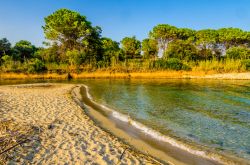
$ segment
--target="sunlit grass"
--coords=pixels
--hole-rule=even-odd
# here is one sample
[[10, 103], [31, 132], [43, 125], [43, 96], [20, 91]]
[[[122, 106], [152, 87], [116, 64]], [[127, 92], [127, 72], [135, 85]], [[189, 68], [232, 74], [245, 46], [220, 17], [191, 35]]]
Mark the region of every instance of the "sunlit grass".
[[222, 61], [216, 60], [212, 60], [202, 61], [198, 62], [198, 65], [192, 67], [192, 70], [195, 71], [205, 71], [205, 72], [209, 71], [213, 71], [219, 73], [237, 72], [245, 72], [246, 70], [246, 66], [242, 64], [242, 61], [240, 60], [226, 59], [224, 60], [220, 60]]
[[0, 75], [0, 79], [65, 79], [67, 78], [67, 74], [61, 74], [63, 75], [55, 73], [47, 74], [32, 74], [16, 73], [1, 73]]

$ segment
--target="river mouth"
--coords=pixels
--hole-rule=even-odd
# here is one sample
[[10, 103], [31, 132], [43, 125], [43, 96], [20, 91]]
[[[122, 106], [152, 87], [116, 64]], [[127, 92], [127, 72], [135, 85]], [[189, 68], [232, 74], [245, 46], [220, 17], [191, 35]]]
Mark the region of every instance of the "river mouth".
[[134, 147], [138, 150], [142, 152], [150, 155], [166, 163], [175, 164], [188, 164], [201, 165], [224, 164], [236, 164], [241, 163], [246, 164], [245, 160], [238, 159], [229, 155], [220, 155], [206, 149], [206, 151], [202, 150], [195, 146], [188, 145], [179, 140], [164, 136], [156, 131], [149, 128], [142, 124], [130, 119], [130, 117], [115, 111], [103, 105], [99, 104], [94, 101], [89, 93], [88, 87], [84, 85], [80, 89], [82, 98], [82, 102], [87, 106], [88, 112], [87, 110], [88, 115], [96, 121], [100, 126], [109, 131], [116, 136], [122, 139], [126, 142]]

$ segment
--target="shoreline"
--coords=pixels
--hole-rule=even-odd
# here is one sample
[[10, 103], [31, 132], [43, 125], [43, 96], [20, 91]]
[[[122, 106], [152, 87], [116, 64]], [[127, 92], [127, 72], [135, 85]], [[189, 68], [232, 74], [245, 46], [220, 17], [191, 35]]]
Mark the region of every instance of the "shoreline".
[[[142, 152], [152, 155], [161, 160], [175, 164], [204, 164], [202, 165], [211, 164], [231, 164], [231, 165], [240, 163], [247, 164], [246, 160], [239, 158], [229, 154], [223, 153], [218, 153], [210, 149], [206, 148], [201, 148], [201, 146], [189, 144], [169, 136], [164, 135], [138, 122], [131, 119], [127, 116], [116, 111], [108, 108], [93, 101], [87, 86], [82, 85], [83, 89], [81, 91], [82, 96], [77, 96], [82, 98], [78, 98], [78, 102], [80, 102], [79, 99], [83, 101], [85, 106], [90, 110], [87, 114], [96, 120], [100, 125], [102, 127], [109, 130], [114, 134], [119, 137], [123, 139], [131, 145], [134, 146]], [[107, 121], [103, 122], [106, 118]], [[141, 147], [144, 150], [140, 150]], [[127, 137], [129, 134], [130, 138]], [[173, 150], [175, 152], [173, 155]]]
[[0, 114], [0, 120], [5, 121], [14, 122], [19, 125], [25, 125], [36, 128], [38, 130], [36, 136], [39, 136], [39, 141], [31, 143], [32, 142], [28, 142], [22, 147], [17, 147], [7, 153], [14, 156], [6, 162], [13, 163], [17, 162], [24, 164], [59, 164], [63, 163], [78, 164], [90, 164], [94, 163], [103, 164], [115, 164], [119, 163], [124, 164], [162, 164], [150, 156], [140, 153], [121, 141], [116, 137], [109, 133], [104, 131], [94, 123], [94, 121], [90, 119], [79, 105], [75, 103], [70, 92], [77, 85], [61, 84], [56, 84], [40, 84], [6, 85], [0, 86], [0, 99], [1, 105]]
[[238, 73], [223, 73], [199, 71], [160, 71], [144, 72], [118, 73], [107, 71], [97, 71], [93, 72], [85, 72], [78, 74], [74, 73], [60, 74], [53, 73], [49, 74], [50, 73], [40, 74], [35, 74], [13, 73], [0, 73], [0, 80], [9, 80], [42, 79], [54, 79], [58, 80], [75, 79], [85, 79], [83, 78], [92, 79], [212, 79], [233, 80], [250, 80], [250, 72]]
[[[93, 102], [94, 106], [88, 105], [92, 99], [88, 91], [87, 86], [78, 84], [79, 85], [50, 83], [40, 84], [5, 85], [0, 86], [0, 102], [3, 103], [3, 110], [0, 110], [0, 121], [6, 119], [11, 119], [21, 124], [29, 124], [42, 130], [41, 138], [41, 147], [35, 148], [30, 148], [26, 151], [28, 155], [35, 150], [39, 151], [33, 155], [31, 160], [25, 157], [20, 158], [21, 162], [36, 163], [41, 162], [48, 163], [55, 162], [59, 163], [65, 160], [71, 162], [78, 163], [87, 162], [94, 158], [96, 154], [100, 154], [97, 161], [107, 163], [106, 157], [108, 157], [109, 164], [116, 164], [122, 156], [121, 162], [124, 161], [127, 163], [135, 161], [141, 164], [174, 164], [179, 165], [190, 164], [200, 164], [207, 165], [214, 164], [237, 164], [238, 161], [222, 158], [218, 158], [222, 161], [219, 163], [217, 159], [213, 160], [206, 160], [206, 157], [199, 156], [195, 158], [187, 154], [188, 151], [183, 151], [175, 145], [164, 143], [160, 143], [147, 135], [142, 131], [136, 134], [135, 133], [140, 131], [129, 128], [134, 124], [138, 124], [138, 122], [131, 120], [129, 125], [127, 121], [123, 122], [114, 116], [110, 117], [107, 113], [95, 110], [95, 106], [106, 108]], [[76, 147], [78, 143], [86, 143], [84, 149], [89, 151], [87, 153]], [[51, 150], [54, 152], [46, 154], [42, 148], [49, 150], [51, 144], [55, 146]], [[80, 91], [81, 86], [85, 87], [85, 97], [79, 93], [84, 91]], [[71, 153], [65, 158], [63, 154], [65, 151]], [[45, 106], [49, 106], [48, 110], [42, 108], [41, 103]], [[77, 156], [79, 152], [83, 152], [88, 155], [79, 154], [82, 156]], [[88, 150], [88, 145], [92, 146], [93, 150]], [[59, 148], [62, 143], [66, 147]], [[53, 137], [49, 140], [45, 137]], [[102, 139], [104, 136], [108, 141]], [[62, 140], [64, 138], [68, 139], [68, 141]], [[72, 146], [72, 142], [77, 144]], [[60, 104], [60, 98], [63, 103]], [[100, 150], [101, 153], [95, 153]], [[21, 98], [25, 96], [29, 98]], [[34, 115], [32, 109], [35, 110]], [[7, 110], [11, 112], [3, 112]], [[165, 146], [168, 150], [164, 150]], [[16, 106], [15, 102], [19, 103]], [[131, 132], [130, 134], [125, 131]], [[86, 139], [86, 133], [88, 137]], [[96, 139], [94, 136], [98, 136]]]

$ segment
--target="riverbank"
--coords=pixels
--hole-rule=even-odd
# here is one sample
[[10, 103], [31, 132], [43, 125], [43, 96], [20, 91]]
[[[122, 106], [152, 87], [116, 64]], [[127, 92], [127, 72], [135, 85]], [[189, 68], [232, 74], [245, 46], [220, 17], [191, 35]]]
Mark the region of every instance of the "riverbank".
[[[33, 164], [60, 164], [64, 163], [73, 164], [91, 164], [95, 163], [102, 164], [161, 164], [151, 157], [138, 152], [115, 137], [111, 134], [104, 131], [96, 125], [72, 99], [70, 92], [75, 85], [57, 84], [41, 84], [29, 85], [0, 86], [0, 121], [11, 123], [12, 122], [17, 125], [36, 130], [35, 134], [27, 135], [28, 141], [13, 148], [2, 155], [1, 156], [5, 155], [6, 161], [10, 163]], [[5, 140], [6, 131], [0, 132], [1, 138], [1, 142]], [[13, 136], [17, 134], [17, 132], [13, 132]], [[25, 131], [19, 130], [23, 133]]]
[[120, 72], [122, 73], [117, 72], [103, 71], [97, 71], [93, 72], [83, 72], [79, 74], [74, 73], [60, 74], [53, 73], [39, 74], [35, 74], [13, 73], [1, 73], [0, 76], [0, 80], [8, 80], [35, 79], [58, 79], [60, 80], [71, 79], [98, 78], [104, 78], [125, 79], [131, 78], [136, 79], [156, 79], [167, 78], [180, 79], [184, 78], [189, 79], [220, 79], [241, 80], [250, 80], [250, 72], [238, 73], [219, 73], [212, 71], [208, 72], [200, 71], [163, 71], [141, 72], [134, 72], [128, 73]]

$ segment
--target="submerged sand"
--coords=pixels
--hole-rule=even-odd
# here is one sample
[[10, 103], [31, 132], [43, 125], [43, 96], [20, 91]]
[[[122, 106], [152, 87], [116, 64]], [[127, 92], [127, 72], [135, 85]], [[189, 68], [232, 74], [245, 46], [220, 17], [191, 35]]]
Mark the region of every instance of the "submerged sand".
[[[37, 84], [33, 85], [0, 86], [0, 121], [12, 121], [15, 123], [36, 128], [39, 138], [33, 139], [22, 145], [16, 147], [6, 153], [13, 155], [8, 159], [9, 162], [24, 164], [159, 164], [159, 162], [148, 156], [135, 151], [117, 138], [98, 127], [84, 112], [81, 107], [76, 104], [71, 97], [70, 91], [74, 88], [75, 85], [65, 84]], [[4, 137], [3, 132], [0, 132], [0, 137]]]

